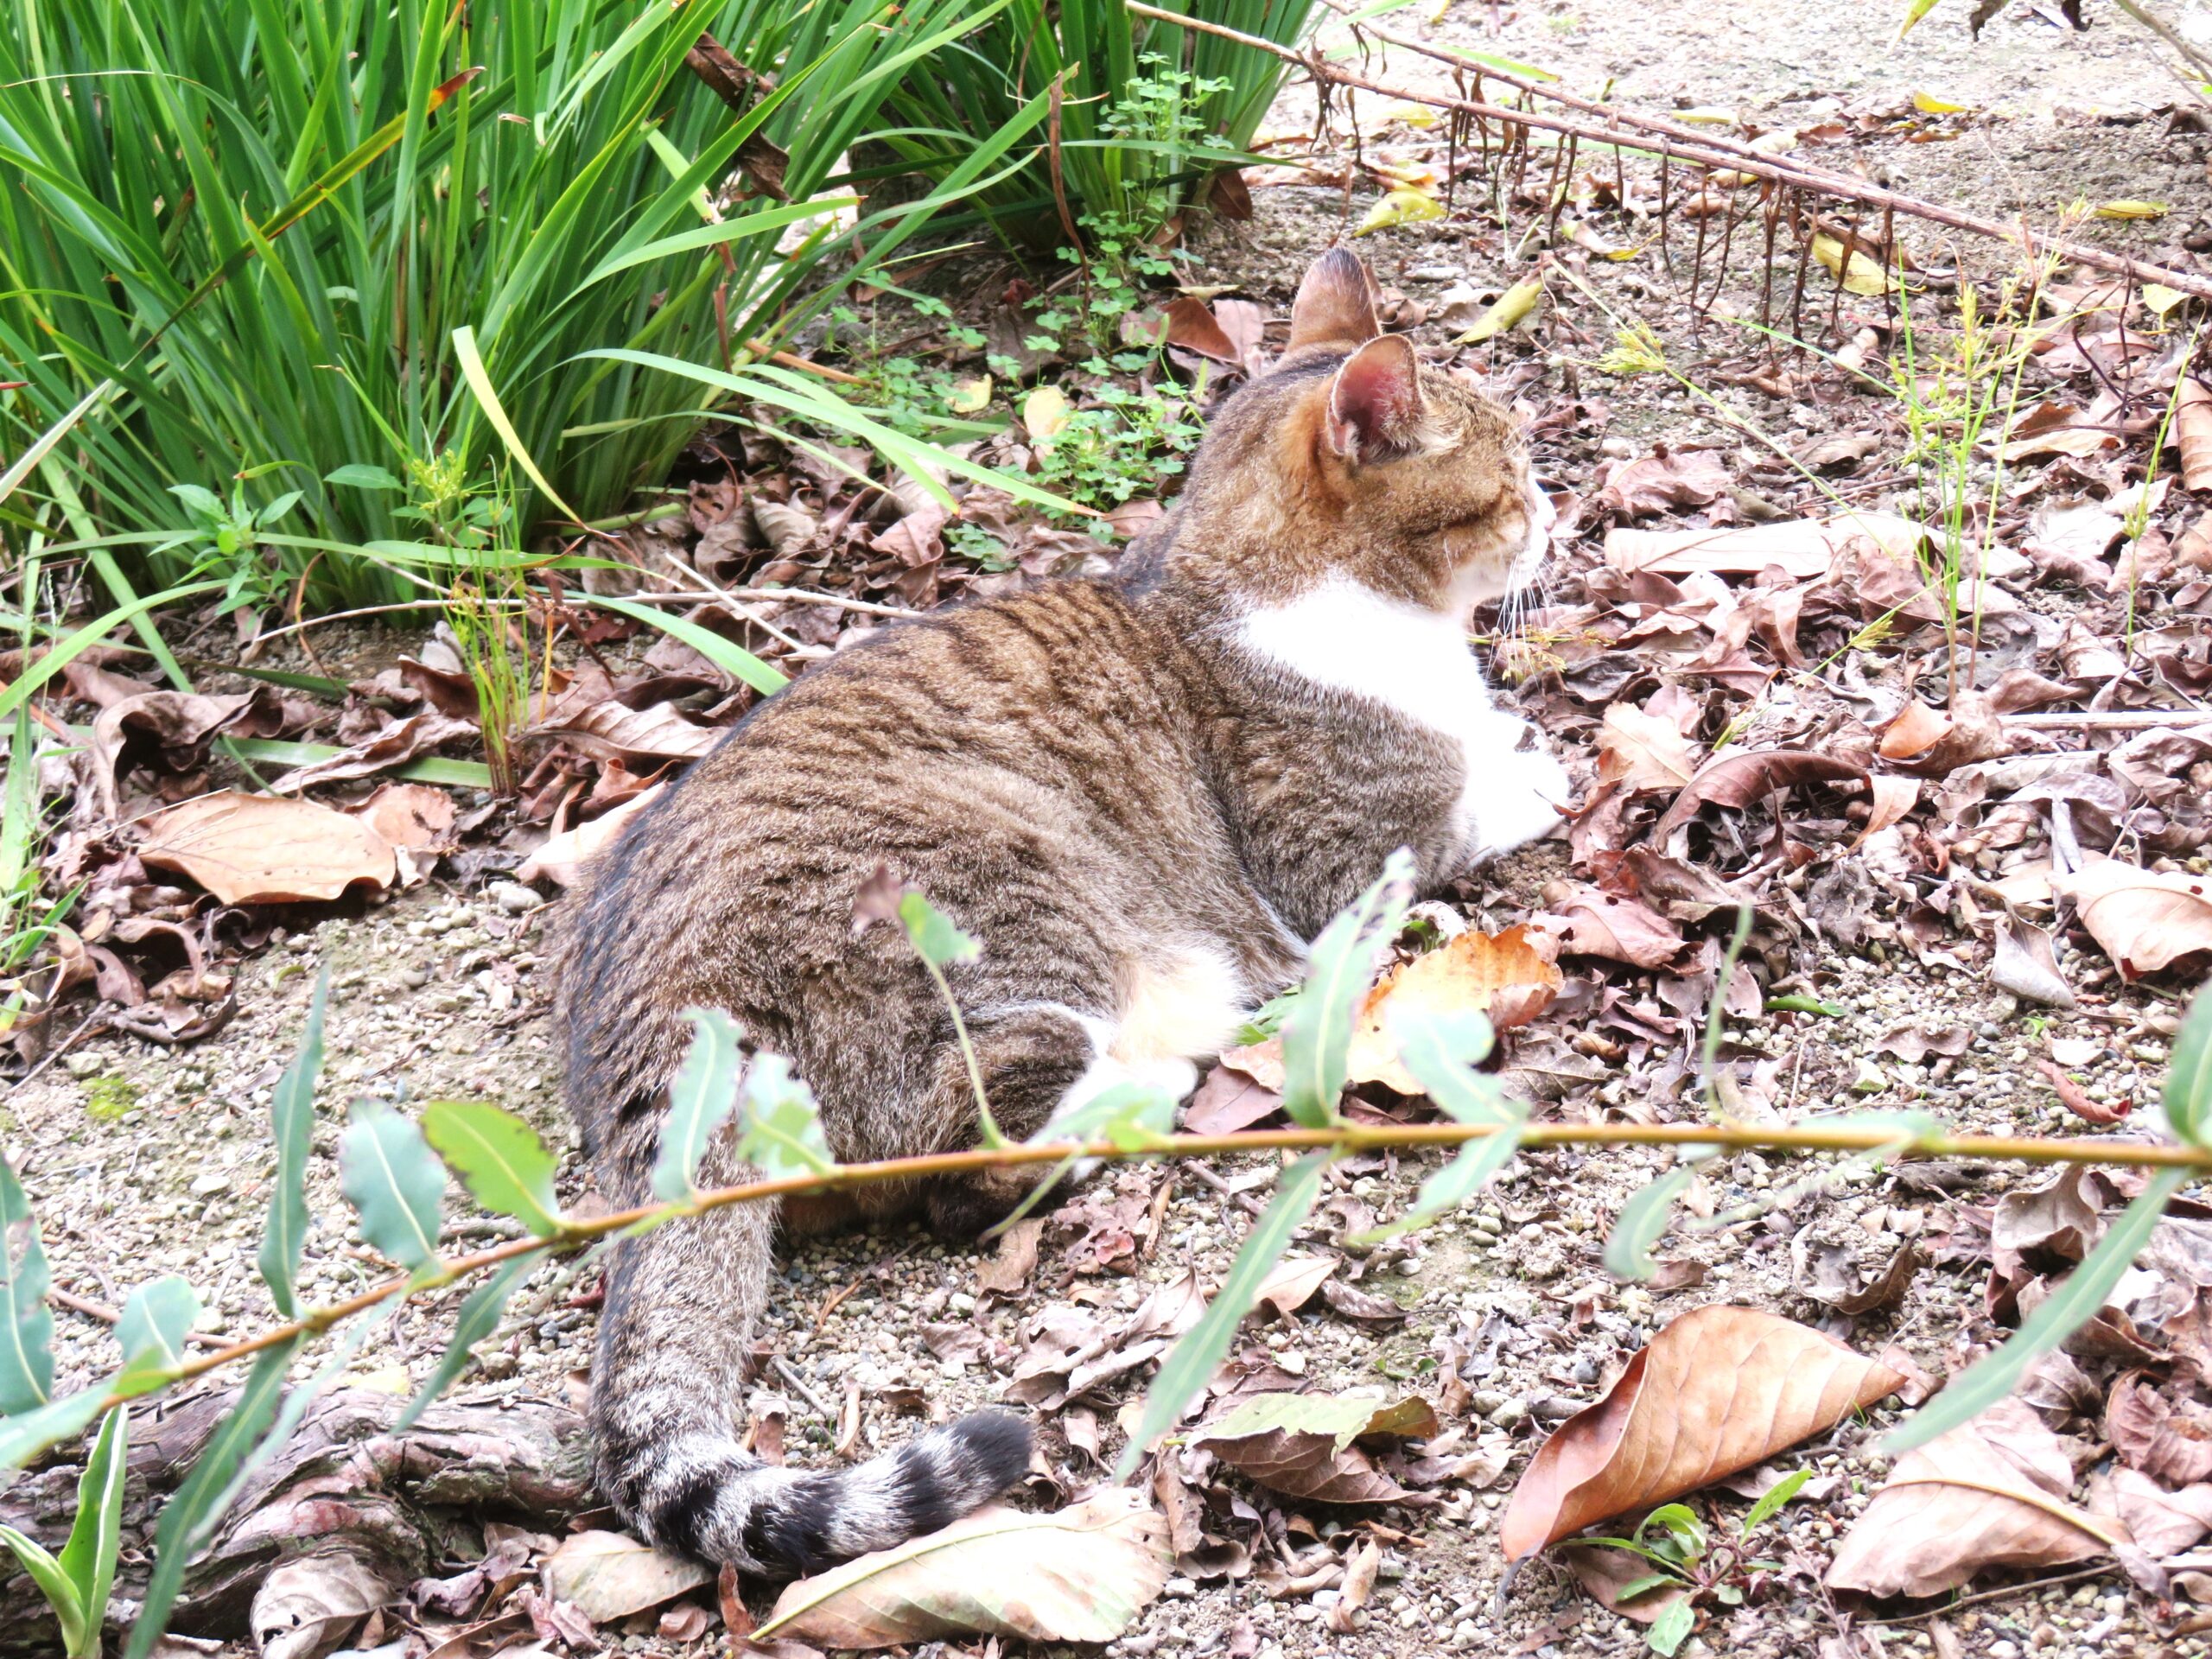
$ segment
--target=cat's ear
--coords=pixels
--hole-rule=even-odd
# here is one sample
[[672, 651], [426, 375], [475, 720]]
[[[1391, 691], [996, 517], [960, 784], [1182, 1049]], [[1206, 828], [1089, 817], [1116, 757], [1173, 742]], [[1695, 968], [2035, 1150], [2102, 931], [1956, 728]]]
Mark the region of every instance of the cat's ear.
[[1338, 455], [1370, 461], [1404, 449], [1419, 427], [1424, 413], [1416, 355], [1410, 342], [1402, 335], [1383, 335], [1369, 341], [1342, 365], [1330, 382], [1325, 429], [1330, 448]]
[[1320, 343], [1354, 347], [1375, 338], [1381, 331], [1375, 308], [1371, 278], [1360, 258], [1346, 248], [1332, 248], [1313, 264], [1304, 277], [1294, 304], [1287, 350]]

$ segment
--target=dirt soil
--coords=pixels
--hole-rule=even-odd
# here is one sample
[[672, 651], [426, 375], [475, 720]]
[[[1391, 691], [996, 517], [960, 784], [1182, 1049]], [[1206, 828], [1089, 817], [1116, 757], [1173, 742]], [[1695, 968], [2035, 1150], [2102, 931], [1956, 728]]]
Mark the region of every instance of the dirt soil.
[[[1513, 1465], [1380, 1511], [1380, 1580], [1367, 1608], [1332, 1629], [1336, 1586], [1270, 1597], [1249, 1578], [1180, 1576], [1109, 1652], [1256, 1656], [1633, 1653], [1643, 1634], [1543, 1565], [1521, 1573], [1502, 1599], [1497, 1520], [1523, 1453], [1673, 1316], [1726, 1300], [1822, 1324], [1870, 1355], [1894, 1342], [1938, 1376], [1989, 1337], [1976, 1269], [1923, 1271], [1898, 1308], [1846, 1320], [1793, 1288], [1792, 1242], [1838, 1244], [1867, 1264], [1889, 1260], [1960, 1199], [1987, 1202], [2005, 1179], [1973, 1171], [1962, 1192], [1860, 1169], [1827, 1197], [1668, 1243], [1672, 1290], [1620, 1286], [1598, 1256], [1620, 1203], [1658, 1167], [1651, 1156], [1549, 1151], [1522, 1155], [1480, 1205], [1395, 1253], [1346, 1254], [1339, 1275], [1405, 1310], [1403, 1324], [1370, 1328], [1314, 1301], [1301, 1314], [1247, 1326], [1244, 1352], [1316, 1389], [1434, 1387], [1440, 1357], [1453, 1356], [1471, 1394], [1459, 1450], [1502, 1445]], [[334, 1138], [352, 1098], [489, 1097], [524, 1114], [564, 1157], [563, 1199], [586, 1201], [588, 1179], [558, 1097], [557, 1033], [548, 1024], [550, 912], [498, 878], [466, 887], [442, 879], [368, 909], [303, 908], [238, 971], [239, 1015], [216, 1039], [177, 1052], [100, 1035], [7, 1096], [0, 1128], [42, 1221], [58, 1286], [112, 1306], [144, 1278], [184, 1272], [207, 1296], [207, 1332], [235, 1338], [272, 1317], [253, 1265], [272, 1165], [266, 1110], [320, 971], [333, 976], [329, 1050], [311, 1173], [315, 1215], [302, 1293], [328, 1301], [380, 1280], [385, 1269], [339, 1230]], [[1394, 26], [1535, 63], [1647, 108], [1720, 108], [1760, 125], [1907, 107], [1916, 92], [1976, 111], [1947, 143], [1866, 137], [1828, 152], [1923, 195], [2046, 223], [2075, 200], [2156, 199], [2174, 211], [2153, 224], [2091, 220], [2084, 233], [2148, 253], [2212, 227], [2203, 139], [2164, 113], [2189, 99], [2147, 39], [2093, 0], [2091, 29], [2075, 35], [2018, 5], [1970, 43], [1960, 0], [1893, 45], [1898, 0], [1688, 6], [1604, 0], [1514, 7], [1462, 1], [1395, 14]], [[978, 1288], [980, 1257], [899, 1230], [806, 1243], [782, 1270], [755, 1415], [782, 1401], [793, 1462], [826, 1460], [848, 1385], [858, 1384], [869, 1445], [911, 1432], [910, 1396], [932, 1418], [997, 1402], [1040, 1319], [1116, 1317], [1184, 1273], [1216, 1281], [1249, 1224], [1253, 1171], [1109, 1173], [1091, 1197], [1122, 1195], [1144, 1223], [1120, 1271], [1071, 1272], [1054, 1234], [1028, 1287], [1007, 1296]], [[1748, 1016], [1730, 1027], [1736, 1052], [1773, 1060], [1790, 1111], [1852, 1100], [1929, 1109], [1966, 1129], [2063, 1132], [2075, 1125], [2036, 1069], [2057, 1042], [2091, 1057], [2072, 1069], [2096, 1098], [2145, 1101], [2162, 1071], [2171, 1004], [2099, 977], [2101, 959], [2068, 964], [2091, 989], [2081, 1012], [2039, 1017], [1980, 980], [1878, 946], [1825, 950], [1809, 982], [1848, 1012], [1831, 1020]], [[2115, 1572], [1877, 1630], [1885, 1651], [2012, 1658], [2205, 1653], [2202, 1637], [2162, 1637], [2150, 1601]], [[550, 1264], [534, 1275], [456, 1393], [462, 1401], [577, 1398], [588, 1365], [594, 1314], [569, 1304], [592, 1275]], [[1236, 282], [1282, 314], [1298, 271], [1375, 198], [1367, 181], [1349, 191], [1289, 184], [1255, 189], [1256, 217], [1201, 236], [1202, 280]], [[1518, 276], [1496, 228], [1419, 225], [1362, 244], [1386, 282], [1421, 302], [1462, 283], [1486, 300]], [[1713, 1621], [1684, 1651], [1801, 1656], [1837, 1637], [1836, 1613], [1809, 1576], [1796, 1576], [1774, 1598]], [[1803, 1447], [1795, 1458], [1844, 1478], [1792, 1514], [1814, 1552], [1848, 1526], [1886, 1465], [1867, 1451], [1893, 1406]], [[1113, 1414], [1141, 1390], [1124, 1377], [1077, 1423], [1045, 1421], [1039, 1503], [1103, 1482], [1121, 1440]], [[1607, 385], [1603, 453], [1728, 435], [1661, 379]], [[402, 1393], [435, 1361], [457, 1294], [405, 1310], [359, 1354], [348, 1380]], [[1688, 317], [1649, 257], [1599, 273], [1611, 301], [1709, 362], [1750, 348]], [[1611, 332], [1590, 309], [1497, 349], [1494, 373], [1554, 390]], [[1563, 867], [1563, 849], [1538, 848], [1467, 885], [1460, 910], [1490, 927], [1517, 920]], [[1377, 1516], [1259, 1501], [1207, 1522], [1247, 1539], [1263, 1510], [1292, 1554]], [[1339, 1216], [1402, 1210], [1426, 1166], [1373, 1159], [1338, 1173]], [[1791, 1179], [1749, 1155], [1708, 1167], [1699, 1208], [1721, 1213]], [[107, 1327], [65, 1312], [58, 1336], [65, 1377], [112, 1363]], [[1906, 234], [1924, 264], [1992, 270], [2003, 251], [1915, 226]], [[1966, 1032], [1964, 1052], [1903, 1061], [1879, 1043], [1903, 1026]], [[687, 1645], [662, 1637], [651, 1622], [602, 1633], [629, 1652], [716, 1651], [720, 1628]], [[1413, 152], [1438, 136], [1385, 123], [1380, 99], [1360, 99], [1367, 141]], [[1808, 401], [1762, 413], [1802, 437], [1848, 419]], [[1406, 83], [1440, 84], [1440, 66], [1395, 53], [1370, 66]], [[1294, 130], [1310, 118], [1311, 94], [1293, 88], [1274, 124]], [[1319, 1221], [1300, 1249], [1333, 1254], [1338, 1222]], [[1554, 477], [1590, 466], [1587, 447], [1546, 456]], [[1748, 305], [1757, 286], [1739, 270], [1728, 292]], [[1416, 337], [1441, 343], [1452, 326], [1432, 320]], [[1561, 740], [1587, 755], [1588, 723]]]

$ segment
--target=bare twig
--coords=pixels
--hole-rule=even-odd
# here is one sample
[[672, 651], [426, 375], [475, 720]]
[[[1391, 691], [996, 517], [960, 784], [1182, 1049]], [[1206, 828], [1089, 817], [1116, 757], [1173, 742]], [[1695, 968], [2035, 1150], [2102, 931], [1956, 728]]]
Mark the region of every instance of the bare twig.
[[[1381, 83], [1323, 59], [1316, 53], [1300, 53], [1230, 28], [1127, 0], [1131, 13], [1224, 38], [1295, 64], [1317, 80], [1578, 138], [1585, 142], [1628, 149], [1715, 170], [1762, 177], [1837, 199], [1866, 204], [2028, 249], [2024, 227], [1886, 189], [1868, 181], [1808, 163], [1760, 154], [1734, 142], [1703, 134], [1686, 136], [1669, 124], [1570, 97], [1537, 82], [1530, 86], [1538, 94], [1602, 116], [1602, 124], [1525, 108], [1513, 109]], [[2038, 238], [2035, 246], [2063, 260], [2139, 280], [2149, 280], [2200, 298], [2212, 299], [2212, 277], [2144, 261], [2090, 245], [2055, 238]], [[1412, 41], [1400, 41], [1412, 49], [1439, 54]]]

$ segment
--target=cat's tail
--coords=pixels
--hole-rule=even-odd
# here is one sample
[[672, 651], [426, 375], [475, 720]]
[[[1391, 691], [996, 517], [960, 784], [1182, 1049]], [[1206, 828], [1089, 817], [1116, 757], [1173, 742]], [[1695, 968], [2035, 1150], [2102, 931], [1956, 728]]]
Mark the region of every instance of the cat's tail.
[[671, 1223], [619, 1246], [608, 1280], [590, 1408], [600, 1488], [621, 1515], [656, 1544], [757, 1574], [790, 1576], [935, 1530], [1010, 1487], [1027, 1471], [1031, 1449], [1028, 1426], [1008, 1413], [978, 1413], [921, 1433], [898, 1450], [853, 1468], [815, 1471], [766, 1465], [744, 1448], [738, 1427], [748, 1342], [766, 1292], [773, 1218], [768, 1205], [743, 1204]]

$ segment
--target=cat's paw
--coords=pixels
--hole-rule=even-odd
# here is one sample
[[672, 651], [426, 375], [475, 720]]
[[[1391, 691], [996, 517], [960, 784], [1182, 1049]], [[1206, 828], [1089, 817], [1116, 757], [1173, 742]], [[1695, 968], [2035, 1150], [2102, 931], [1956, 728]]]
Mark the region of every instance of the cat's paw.
[[1494, 757], [1495, 767], [1474, 804], [1471, 862], [1490, 860], [1541, 839], [1557, 829], [1571, 803], [1571, 785], [1564, 766], [1548, 750], [1540, 747], [1531, 750], [1514, 750]]

